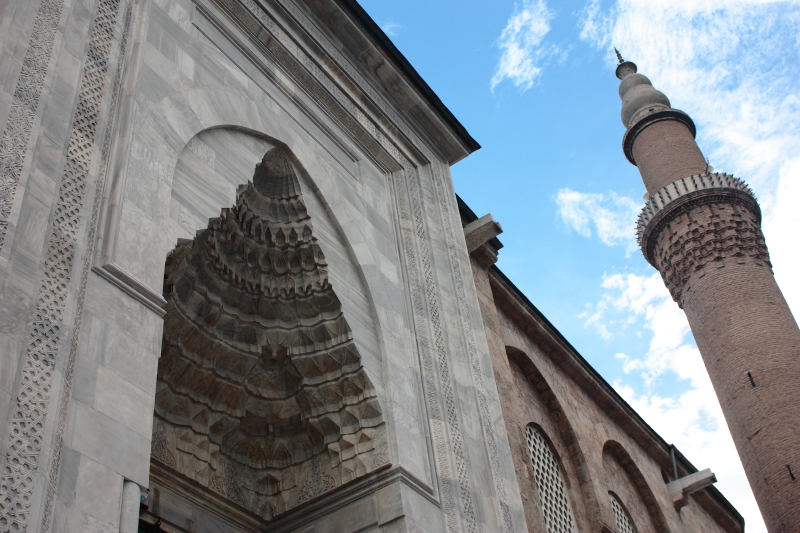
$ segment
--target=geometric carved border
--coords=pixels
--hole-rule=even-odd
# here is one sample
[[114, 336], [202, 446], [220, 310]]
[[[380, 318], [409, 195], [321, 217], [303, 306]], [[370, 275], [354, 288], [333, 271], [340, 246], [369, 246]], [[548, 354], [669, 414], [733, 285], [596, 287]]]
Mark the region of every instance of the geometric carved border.
[[0, 250], [2, 248], [8, 227], [10, 213], [26, 156], [38, 105], [51, 56], [56, 32], [65, 0], [42, 0], [36, 18], [14, 93], [5, 130], [0, 141]]
[[467, 345], [467, 351], [478, 403], [480, 419], [488, 448], [490, 465], [502, 513], [504, 531], [509, 532], [513, 531], [513, 525], [506, 487], [500, 468], [499, 452], [493, 424], [493, 419], [489, 411], [489, 402], [476, 342], [474, 326], [467, 300], [459, 256], [448, 207], [448, 200], [451, 204], [455, 196], [446, 192], [443, 178], [439, 163], [435, 161], [433, 174], [445, 232], [448, 252], [455, 285], [462, 326]]
[[53, 513], [60, 470], [60, 462], [72, 386], [74, 371], [80, 340], [85, 295], [94, 252], [99, 215], [102, 201], [109, 154], [116, 130], [114, 126], [120, 93], [120, 88], [131, 21], [133, 3], [129, 2], [123, 23], [123, 31], [118, 53], [116, 70], [110, 94], [111, 98], [101, 152], [100, 167], [95, 185], [95, 194], [87, 234], [80, 281], [77, 292], [78, 300], [74, 312], [69, 354], [64, 369], [64, 375], [57, 419], [53, 450], [53, 458], [51, 462], [45, 506], [42, 521], [41, 533], [47, 533], [50, 529]]
[[77, 108], [74, 115], [65, 165], [47, 238], [48, 247], [45, 257], [42, 279], [31, 323], [31, 330], [22, 371], [20, 389], [13, 410], [8, 448], [0, 481], [0, 530], [4, 532], [27, 530], [34, 484], [34, 475], [37, 470], [53, 383], [53, 374], [61, 339], [64, 311], [67, 303], [83, 203], [92, 161], [99, 117], [105, 93], [108, 64], [111, 54], [120, 0], [100, 0], [89, 41], [89, 50], [82, 71]]
[[[416, 192], [416, 180], [413, 170], [404, 170], [404, 177], [395, 188], [400, 219], [400, 223], [411, 295], [417, 340], [423, 370], [424, 388], [428, 397], [434, 446], [436, 455], [443, 510], [447, 518], [449, 532], [459, 531], [454, 496], [454, 483], [460, 490], [467, 531], [477, 531], [477, 525], [466, 475], [461, 434], [459, 430], [454, 394], [452, 388], [447, 357], [441, 357], [444, 347], [436, 297], [432, 292], [432, 270], [429, 260], [422, 265], [424, 274], [420, 273], [419, 262], [414, 251], [414, 236], [416, 232], [420, 246], [422, 259], [428, 258], [427, 236], [423, 225], [421, 235], [418, 231], [421, 213], [417, 212], [413, 226], [409, 197], [416, 199], [415, 204], [419, 205], [419, 198]], [[452, 480], [448, 457], [449, 451], [442, 422], [448, 424], [459, 480]], [[431, 344], [427, 332], [424, 295], [427, 295], [431, 325], [434, 326], [435, 346], [440, 357], [434, 363]], [[441, 390], [448, 416], [444, 417], [441, 412], [436, 390]], [[421, 276], [427, 283], [425, 289], [420, 288], [418, 280]], [[438, 381], [436, 375], [437, 362], [439, 375]], [[411, 190], [411, 195], [406, 192], [406, 186]]]

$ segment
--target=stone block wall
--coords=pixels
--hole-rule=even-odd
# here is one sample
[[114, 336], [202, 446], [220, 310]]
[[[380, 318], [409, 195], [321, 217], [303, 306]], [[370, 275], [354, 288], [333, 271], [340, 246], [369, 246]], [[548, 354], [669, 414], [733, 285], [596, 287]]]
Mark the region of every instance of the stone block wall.
[[[559, 463], [575, 518], [575, 531], [619, 531], [612, 503], [613, 494], [639, 532], [687, 532], [691, 531], [738, 532], [744, 530], [741, 517], [714, 488], [706, 489], [692, 495], [687, 506], [676, 511], [665, 484], [672, 479], [668, 447], [582, 359], [544, 318], [491, 263], [480, 249], [472, 254], [472, 266], [493, 362], [496, 381], [501, 391], [503, 412], [529, 531], [545, 531], [546, 525], [542, 510], [542, 502], [524, 435], [526, 426], [533, 425], [545, 434]], [[695, 471], [688, 461], [679, 460], [679, 477]]]
[[131, 484], [154, 488], [149, 516], [181, 531], [206, 523], [238, 531], [263, 530], [264, 516], [192, 483], [152, 457], [156, 380], [163, 335], [165, 261], [180, 239], [191, 239], [225, 208], [235, 205], [237, 188], [253, 178], [253, 166], [270, 146], [280, 145], [292, 153], [336, 291], [386, 426], [385, 464], [335, 488], [314, 485], [311, 500], [272, 519], [275, 530], [304, 531], [324, 526], [333, 531], [522, 531], [525, 523], [508, 446], [448, 167], [476, 148], [391, 56], [389, 47], [375, 45], [358, 13], [333, 1], [253, 0], [40, 0], [0, 5], [4, 41], [0, 57], [0, 126], [6, 133], [0, 149], [0, 230], [0, 344], [0, 402], [3, 467], [0, 531], [119, 531]]

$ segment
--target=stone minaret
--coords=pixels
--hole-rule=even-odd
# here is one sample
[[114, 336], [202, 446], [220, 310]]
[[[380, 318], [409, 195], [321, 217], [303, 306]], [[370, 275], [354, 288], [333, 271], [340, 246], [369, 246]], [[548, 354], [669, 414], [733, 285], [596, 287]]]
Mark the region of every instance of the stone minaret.
[[800, 331], [773, 276], [766, 244], [760, 227], [761, 213], [757, 200], [744, 182], [727, 174], [713, 172], [694, 140], [695, 126], [689, 115], [672, 108], [668, 98], [653, 87], [648, 78], [638, 72], [635, 64], [621, 60], [615, 74], [622, 80], [618, 91], [623, 101], [621, 117], [627, 130], [622, 143], [627, 160], [638, 167], [647, 190], [647, 202], [639, 218], [637, 230], [642, 252], [649, 263], [659, 270], [674, 299], [685, 312], [713, 384], [750, 483], [770, 533], [800, 531], [800, 335]]

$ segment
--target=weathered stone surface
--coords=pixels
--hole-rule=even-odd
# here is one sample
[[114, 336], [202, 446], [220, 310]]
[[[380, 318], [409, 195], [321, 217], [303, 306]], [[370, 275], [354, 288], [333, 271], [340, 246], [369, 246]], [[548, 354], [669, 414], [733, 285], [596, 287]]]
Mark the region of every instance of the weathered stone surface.
[[[0, 5], [0, 131], [0, 292], [0, 409], [6, 421], [0, 440], [5, 495], [0, 530], [73, 532], [129, 530], [135, 484], [152, 489], [143, 519], [174, 531], [213, 532], [244, 531], [517, 532], [544, 526], [523, 428], [538, 423], [562, 464], [579, 527], [591, 530], [615, 525], [604, 477], [602, 446], [612, 440], [622, 444], [643, 474], [634, 485], [648, 485], [658, 509], [668, 500], [660, 475], [663, 451], [570, 351], [536, 330], [548, 327], [545, 319], [527, 317], [500, 295], [494, 270], [497, 224], [472, 235], [482, 243], [469, 255], [448, 168], [478, 146], [398, 55], [350, 3], [327, 0], [80, 0], [38, 0]], [[704, 488], [681, 511], [684, 522], [708, 531], [736, 531], [737, 522]], [[684, 532], [680, 519], [664, 512], [670, 531]]]
[[388, 457], [379, 450], [386, 442], [384, 417], [337, 297], [327, 278], [327, 262], [318, 244], [290, 155], [281, 147], [268, 150], [249, 183], [240, 188], [236, 205], [214, 220], [194, 240], [180, 244], [167, 260], [164, 289], [168, 302], [156, 397], [156, 413], [153, 455], [159, 461], [268, 520], [326, 492], [388, 464]]

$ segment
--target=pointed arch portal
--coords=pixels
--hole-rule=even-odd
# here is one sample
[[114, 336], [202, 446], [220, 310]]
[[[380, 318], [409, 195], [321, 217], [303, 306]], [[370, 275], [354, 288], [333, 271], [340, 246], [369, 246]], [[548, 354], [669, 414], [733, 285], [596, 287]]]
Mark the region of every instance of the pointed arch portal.
[[383, 415], [340, 303], [328, 279], [327, 261], [317, 242], [292, 159], [286, 149], [277, 145], [266, 152], [251, 181], [239, 187], [235, 206], [224, 210], [190, 241], [182, 241], [167, 259], [163, 294], [168, 302], [158, 374], [152, 456], [153, 460], [267, 520], [388, 463]]

